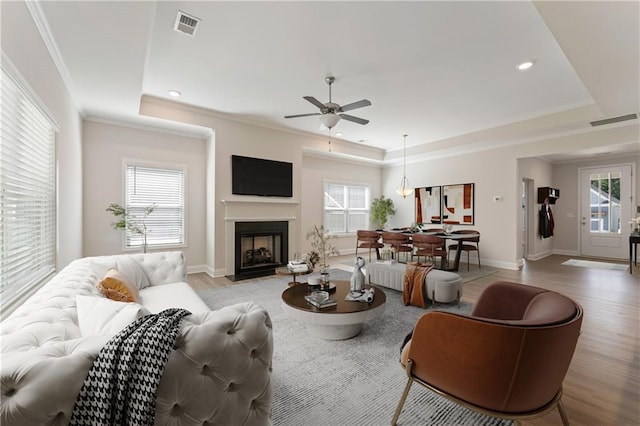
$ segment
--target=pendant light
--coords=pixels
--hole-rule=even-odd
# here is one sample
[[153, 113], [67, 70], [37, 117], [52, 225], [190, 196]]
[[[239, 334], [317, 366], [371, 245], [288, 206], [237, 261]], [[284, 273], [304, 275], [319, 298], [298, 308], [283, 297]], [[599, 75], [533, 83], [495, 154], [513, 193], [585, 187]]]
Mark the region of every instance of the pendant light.
[[410, 185], [408, 179], [406, 175], [406, 140], [407, 134], [403, 135], [404, 140], [403, 157], [404, 162], [403, 171], [403, 175], [400, 186], [396, 191], [399, 195], [405, 198], [413, 193], [413, 189]]

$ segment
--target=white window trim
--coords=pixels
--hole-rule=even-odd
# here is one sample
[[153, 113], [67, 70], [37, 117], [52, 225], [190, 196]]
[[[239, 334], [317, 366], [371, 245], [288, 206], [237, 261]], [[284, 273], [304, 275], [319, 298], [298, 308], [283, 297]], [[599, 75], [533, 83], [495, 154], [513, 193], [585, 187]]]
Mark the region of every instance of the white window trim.
[[33, 105], [42, 114], [52, 127], [53, 131], [53, 158], [55, 171], [54, 174], [54, 203], [53, 207], [54, 217], [54, 229], [52, 245], [53, 245], [53, 263], [51, 272], [37, 280], [30, 283], [16, 292], [15, 296], [8, 300], [3, 298], [2, 305], [0, 312], [0, 319], [4, 319], [34, 293], [54, 276], [57, 271], [58, 220], [59, 215], [58, 206], [58, 183], [57, 166], [58, 162], [57, 153], [57, 136], [60, 130], [59, 124], [55, 117], [45, 104], [7, 56], [4, 51], [0, 51], [0, 67], [3, 73], [16, 85], [18, 89]]
[[[370, 217], [370, 208], [372, 192], [371, 186], [369, 183], [354, 181], [343, 180], [333, 179], [323, 179], [322, 192], [322, 210], [323, 226], [328, 227], [324, 223], [325, 211], [324, 194], [327, 184], [333, 184], [349, 186], [357, 186], [364, 187], [368, 189], [368, 196], [369, 198], [366, 203], [369, 207], [365, 209]], [[337, 238], [347, 237], [351, 237], [357, 235], [357, 231], [355, 232], [332, 232], [329, 228], [329, 235], [333, 236]]]
[[[126, 170], [128, 166], [152, 167], [179, 170], [183, 171], [184, 187], [184, 200], [183, 225], [184, 241], [180, 244], [148, 244], [148, 251], [160, 251], [169, 249], [188, 248], [188, 168], [186, 164], [163, 162], [153, 161], [131, 158], [123, 158], [121, 163], [122, 173], [121, 171], [122, 181], [121, 185], [122, 193], [121, 205], [126, 207]], [[141, 247], [126, 247], [126, 232], [122, 231], [121, 248], [123, 252], [139, 252]]]

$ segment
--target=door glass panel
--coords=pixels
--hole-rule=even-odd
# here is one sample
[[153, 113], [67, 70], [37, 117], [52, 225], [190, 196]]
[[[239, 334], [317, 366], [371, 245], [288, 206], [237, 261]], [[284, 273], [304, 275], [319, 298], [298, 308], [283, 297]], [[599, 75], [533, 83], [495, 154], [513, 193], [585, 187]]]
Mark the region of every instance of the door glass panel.
[[620, 196], [621, 172], [590, 174], [590, 231], [593, 233], [615, 233], [619, 234], [621, 230], [621, 213]]

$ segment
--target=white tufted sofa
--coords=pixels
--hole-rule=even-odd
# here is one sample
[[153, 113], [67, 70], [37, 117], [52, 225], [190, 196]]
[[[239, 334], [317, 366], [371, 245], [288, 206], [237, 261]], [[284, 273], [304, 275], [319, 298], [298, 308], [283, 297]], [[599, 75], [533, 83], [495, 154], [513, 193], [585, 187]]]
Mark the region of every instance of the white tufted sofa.
[[33, 296], [1, 323], [0, 364], [0, 422], [3, 426], [16, 425], [63, 425], [68, 423], [79, 391], [97, 353], [112, 335], [80, 336], [75, 295], [101, 296], [96, 286], [105, 267], [117, 266], [121, 261], [133, 259], [139, 264], [149, 280], [150, 286], [140, 291], [141, 303], [154, 312], [171, 307], [184, 307], [194, 313], [183, 319], [181, 329], [158, 389], [155, 424], [160, 425], [264, 425], [270, 423], [272, 395], [271, 378], [273, 343], [271, 320], [266, 310], [257, 304], [246, 302], [211, 312], [186, 283], [186, 266], [182, 252], [155, 253], [94, 257], [77, 259], [61, 271]]

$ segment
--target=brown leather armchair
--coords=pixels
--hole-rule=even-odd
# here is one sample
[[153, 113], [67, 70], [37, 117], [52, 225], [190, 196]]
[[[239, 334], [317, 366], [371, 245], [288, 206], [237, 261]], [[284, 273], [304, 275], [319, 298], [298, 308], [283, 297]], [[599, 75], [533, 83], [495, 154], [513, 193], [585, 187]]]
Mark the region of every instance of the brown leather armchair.
[[557, 407], [564, 425], [570, 424], [561, 404], [562, 383], [568, 369], [579, 337], [583, 311], [580, 305], [561, 294], [536, 287], [506, 282], [498, 282], [490, 285], [484, 290], [470, 315], [433, 311], [425, 314], [417, 321], [412, 337], [402, 351], [401, 362], [408, 376], [408, 381], [393, 418], [392, 425], [396, 424], [411, 386], [414, 381], [443, 396], [473, 410], [489, 415], [518, 421], [545, 415]]

